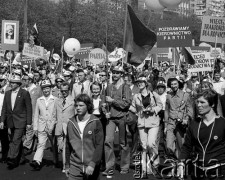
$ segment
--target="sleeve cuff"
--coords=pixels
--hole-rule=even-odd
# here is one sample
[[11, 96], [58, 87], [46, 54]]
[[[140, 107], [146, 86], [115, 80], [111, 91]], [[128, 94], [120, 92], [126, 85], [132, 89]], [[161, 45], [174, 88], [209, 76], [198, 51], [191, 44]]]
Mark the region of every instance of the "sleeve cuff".
[[95, 164], [92, 160], [89, 164], [89, 166], [93, 167], [94, 169], [95, 167], [96, 162]]

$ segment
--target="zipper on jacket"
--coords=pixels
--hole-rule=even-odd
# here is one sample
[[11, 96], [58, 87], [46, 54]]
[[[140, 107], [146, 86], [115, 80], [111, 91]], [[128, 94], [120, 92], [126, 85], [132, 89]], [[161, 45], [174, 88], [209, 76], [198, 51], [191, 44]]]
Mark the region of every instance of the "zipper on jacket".
[[[83, 169], [83, 173], [85, 173], [85, 169], [83, 159], [83, 135], [81, 138], [82, 146], [82, 163]], [[84, 132], [85, 128], [87, 125], [88, 124], [93, 121], [97, 120], [98, 119], [94, 119], [89, 121], [88, 121], [85, 126], [83, 130], [83, 134], [84, 136]], [[74, 123], [70, 120], [76, 129], [77, 129], [77, 130], [79, 134], [79, 131]]]
[[200, 129], [202, 121], [199, 123], [198, 132], [197, 137], [200, 145], [201, 145], [203, 152], [203, 168], [205, 164], [204, 162], [205, 160], [205, 156], [208, 145], [210, 141], [211, 137], [215, 122], [215, 120], [214, 120], [210, 134], [208, 141], [206, 145], [205, 150], [204, 148], [200, 141], [199, 136]]

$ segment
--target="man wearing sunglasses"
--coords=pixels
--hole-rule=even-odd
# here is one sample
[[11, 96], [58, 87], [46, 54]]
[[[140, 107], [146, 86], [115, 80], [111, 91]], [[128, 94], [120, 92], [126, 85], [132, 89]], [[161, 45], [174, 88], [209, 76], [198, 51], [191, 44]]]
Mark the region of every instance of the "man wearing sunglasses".
[[56, 85], [52, 90], [52, 95], [58, 98], [61, 98], [62, 96], [61, 91], [60, 91], [62, 83], [65, 82], [64, 77], [63, 76], [59, 74], [56, 78], [55, 81], [55, 85]]
[[88, 79], [87, 81], [86, 75], [83, 69], [78, 69], [77, 71], [79, 82], [75, 83], [73, 86], [72, 95], [74, 99], [80, 94], [86, 94], [90, 96], [91, 94], [90, 87], [91, 83]]
[[131, 104], [132, 98], [131, 90], [129, 86], [125, 84], [122, 78], [122, 77], [124, 70], [120, 67], [115, 67], [112, 72], [113, 74], [113, 83], [108, 85], [106, 92], [106, 102], [108, 103], [110, 112], [108, 113], [111, 115], [107, 115], [109, 120], [106, 127], [105, 151], [106, 166], [106, 170], [102, 174], [106, 176], [110, 176], [114, 173], [113, 171], [115, 164], [114, 144], [114, 133], [117, 126], [119, 129], [119, 136], [121, 151], [121, 158], [120, 169], [121, 169], [120, 173], [122, 174], [126, 174], [129, 172], [130, 158], [130, 154], [128, 145], [127, 140], [126, 124], [125, 122], [127, 113]]

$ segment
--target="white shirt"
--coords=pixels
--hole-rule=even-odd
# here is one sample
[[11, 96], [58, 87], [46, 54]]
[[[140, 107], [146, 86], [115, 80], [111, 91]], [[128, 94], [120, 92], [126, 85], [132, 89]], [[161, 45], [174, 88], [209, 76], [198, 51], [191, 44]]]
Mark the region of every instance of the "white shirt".
[[167, 93], [165, 92], [161, 95], [159, 95], [159, 97], [163, 105], [162, 111], [163, 110], [165, 110], [166, 101]]
[[50, 99], [54, 99], [54, 97], [51, 93], [50, 96], [47, 97], [43, 96], [39, 99], [41, 99], [45, 101], [45, 103], [46, 107], [47, 107], [50, 100]]
[[81, 132], [81, 134], [80, 135], [82, 140], [83, 136], [84, 129], [89, 119], [88, 119], [84, 121], [80, 121], [77, 116], [77, 120], [79, 128]]
[[11, 99], [12, 111], [14, 108], [15, 102], [18, 92], [20, 89], [19, 87], [16, 91], [12, 91], [11, 95]]
[[94, 110], [93, 113], [95, 115], [100, 115], [99, 106], [99, 102], [102, 100], [98, 97], [97, 99], [93, 99]]
[[225, 87], [225, 81], [221, 81], [221, 80], [218, 82], [213, 82], [213, 87], [215, 91], [221, 95], [225, 94], [224, 93], [225, 88], [224, 90]]

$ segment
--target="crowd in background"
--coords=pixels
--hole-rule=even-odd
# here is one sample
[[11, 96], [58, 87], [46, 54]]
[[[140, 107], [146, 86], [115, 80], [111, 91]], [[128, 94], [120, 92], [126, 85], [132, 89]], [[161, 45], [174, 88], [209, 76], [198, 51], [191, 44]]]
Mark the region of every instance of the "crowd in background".
[[[61, 153], [63, 162], [62, 171], [71, 179], [81, 179], [85, 176], [91, 179], [98, 179], [101, 170], [103, 175], [110, 176], [114, 174], [116, 159], [114, 151], [115, 130], [119, 132], [120, 155], [120, 173], [125, 174], [129, 173], [130, 166], [134, 161], [135, 156], [141, 147], [142, 157], [142, 178], [147, 178], [149, 174], [159, 174], [158, 168], [160, 164], [159, 151], [160, 139], [163, 139], [165, 145], [164, 149], [166, 156], [178, 158], [183, 157], [184, 152], [182, 148], [187, 130], [192, 122], [196, 120], [201, 114], [203, 118], [205, 114], [200, 112], [199, 98], [213, 96], [215, 101], [210, 105], [217, 116], [224, 117], [225, 109], [225, 63], [218, 59], [213, 72], [190, 72], [186, 63], [181, 63], [180, 67], [168, 61], [157, 63], [146, 62], [140, 69], [128, 64], [119, 62], [117, 64], [99, 65], [83, 67], [80, 62], [69, 62], [64, 63], [62, 72], [58, 72], [56, 66], [49, 66], [47, 62], [32, 68], [18, 64], [11, 67], [12, 73], [7, 63], [0, 64], [0, 110], [1, 114], [0, 135], [2, 158], [0, 162], [7, 163], [9, 169], [14, 169], [20, 164], [27, 163], [26, 155], [30, 154], [35, 151], [31, 165], [34, 170], [41, 170], [46, 143], [51, 144], [55, 166], [59, 166], [58, 157]], [[132, 143], [128, 144], [128, 134], [130, 134]], [[200, 138], [200, 142], [205, 146], [205, 141]], [[212, 93], [208, 95], [202, 94], [206, 91]], [[203, 167], [208, 163], [203, 161]], [[203, 151], [206, 152], [207, 145]]]

